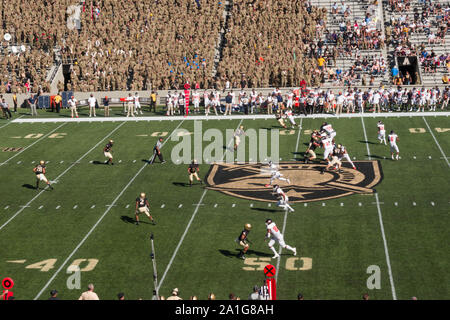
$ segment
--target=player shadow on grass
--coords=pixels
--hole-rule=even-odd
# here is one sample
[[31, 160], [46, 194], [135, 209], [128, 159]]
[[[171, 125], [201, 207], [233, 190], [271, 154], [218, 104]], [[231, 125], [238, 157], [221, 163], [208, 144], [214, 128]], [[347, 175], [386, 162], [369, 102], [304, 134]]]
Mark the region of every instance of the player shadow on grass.
[[92, 163], [96, 165], [105, 165], [108, 164], [103, 161], [93, 161]]
[[261, 208], [251, 208], [251, 210], [259, 211], [264, 212], [272, 212], [270, 213], [279, 212], [283, 212], [284, 210], [273, 209]]
[[[135, 219], [132, 218], [128, 216], [123, 215], [122, 217], [121, 215], [121, 220], [126, 223], [134, 224], [136, 222]], [[141, 221], [138, 223], [145, 224], [152, 224], [150, 223], [145, 221]]]
[[188, 187], [189, 185], [189, 183], [179, 182], [173, 182], [172, 184], [179, 187]]
[[23, 184], [22, 187], [35, 190], [36, 188], [36, 187], [29, 184]]
[[[233, 251], [219, 249], [219, 252], [223, 255], [230, 258], [238, 258], [238, 255], [241, 250], [240, 249], [236, 249], [235, 252], [231, 252]], [[271, 257], [272, 255], [268, 253], [261, 252], [252, 250], [248, 250], [246, 254], [249, 255], [254, 255], [260, 257]]]
[[366, 144], [374, 144], [372, 145], [378, 144], [370, 141], [367, 141], [361, 140], [358, 142]]
[[[370, 155], [371, 158], [380, 159], [388, 159], [386, 157], [382, 157], [375, 155]], [[366, 155], [364, 156], [369, 157], [369, 155]]]

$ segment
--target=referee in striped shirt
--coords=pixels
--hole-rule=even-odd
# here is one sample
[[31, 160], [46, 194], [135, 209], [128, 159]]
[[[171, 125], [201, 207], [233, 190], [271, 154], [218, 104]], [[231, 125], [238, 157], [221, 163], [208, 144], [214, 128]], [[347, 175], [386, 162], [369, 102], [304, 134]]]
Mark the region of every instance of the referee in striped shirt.
[[159, 159], [162, 164], [166, 162], [163, 158], [163, 156], [161, 152], [161, 150], [163, 138], [159, 138], [159, 139], [155, 145], [153, 149], [153, 155], [150, 161], [150, 164], [154, 164], [153, 163], [155, 159], [157, 155]]

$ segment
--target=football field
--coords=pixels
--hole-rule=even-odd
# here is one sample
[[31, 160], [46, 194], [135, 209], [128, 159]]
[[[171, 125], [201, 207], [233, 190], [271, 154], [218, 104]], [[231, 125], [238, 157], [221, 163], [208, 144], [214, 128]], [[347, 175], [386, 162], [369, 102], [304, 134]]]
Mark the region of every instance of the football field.
[[[450, 240], [450, 122], [447, 114], [439, 116], [392, 116], [340, 118], [296, 118], [301, 128], [283, 130], [273, 118], [261, 119], [245, 116], [219, 120], [186, 120], [172, 119], [144, 121], [64, 122], [0, 122], [0, 278], [10, 277], [15, 281], [13, 291], [16, 299], [47, 299], [51, 289], [58, 289], [60, 299], [77, 299], [90, 282], [101, 299], [116, 299], [117, 293], [124, 292], [128, 299], [152, 299], [154, 287], [150, 237], [153, 232], [159, 294], [168, 297], [175, 286], [184, 300], [194, 295], [203, 301], [211, 291], [220, 299], [227, 299], [230, 292], [246, 300], [255, 284], [261, 285], [264, 278], [263, 267], [270, 263], [277, 268], [277, 299], [295, 299], [300, 291], [306, 299], [360, 299], [365, 292], [373, 299], [450, 299], [450, 254], [448, 247]], [[265, 130], [270, 151], [275, 148], [270, 139], [270, 133], [279, 129], [279, 153], [281, 172], [291, 178], [291, 184], [281, 181], [280, 185], [290, 196], [295, 212], [287, 213], [276, 206], [276, 197], [263, 184], [269, 182], [269, 176], [252, 178], [249, 172], [257, 172], [266, 159], [259, 159], [257, 164], [234, 164], [227, 167], [204, 163], [200, 164], [200, 176], [206, 183], [188, 186], [187, 164], [178, 164], [170, 152], [184, 139], [192, 136], [200, 121], [203, 133], [212, 128], [222, 132], [224, 140], [214, 142], [220, 144], [224, 160], [234, 144], [224, 133], [243, 125], [245, 129]], [[331, 123], [337, 133], [336, 142], [345, 145], [357, 168], [357, 173], [344, 161], [344, 175], [320, 174], [321, 164], [304, 164], [304, 155], [313, 129], [319, 129], [324, 120]], [[297, 257], [284, 248], [279, 259], [272, 259], [272, 253], [264, 239], [266, 232], [264, 221], [270, 217], [281, 230], [287, 244], [297, 248]], [[387, 131], [394, 130], [399, 135], [400, 161], [391, 160], [389, 146], [377, 142], [377, 120], [383, 120]], [[134, 224], [135, 199], [144, 191], [150, 200], [150, 211], [158, 223], [154, 226], [142, 214], [140, 226]], [[39, 160], [46, 160], [47, 176], [54, 184], [54, 190], [35, 188], [35, 177], [32, 170]], [[235, 240], [247, 222], [253, 226], [248, 238], [252, 241], [246, 260], [237, 258], [240, 248]], [[154, 144], [161, 135], [164, 139], [162, 150], [167, 163], [148, 164]], [[113, 138], [114, 166], [104, 165], [103, 147]], [[74, 279], [73, 266], [79, 266], [81, 288], [73, 288]], [[380, 281], [369, 279], [377, 288], [368, 289], [368, 278], [375, 275]], [[203, 152], [213, 143], [203, 136]], [[322, 158], [323, 149], [317, 149], [318, 158]]]

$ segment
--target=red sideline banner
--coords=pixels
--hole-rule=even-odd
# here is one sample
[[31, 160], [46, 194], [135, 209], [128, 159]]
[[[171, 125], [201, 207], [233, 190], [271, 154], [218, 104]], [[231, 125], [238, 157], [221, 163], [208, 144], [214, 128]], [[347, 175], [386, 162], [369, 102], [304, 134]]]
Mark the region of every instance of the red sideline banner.
[[189, 109], [190, 97], [190, 90], [184, 90], [185, 98], [185, 111], [186, 117], [189, 113]]
[[276, 282], [275, 278], [267, 278], [266, 280], [266, 284], [268, 288], [269, 294], [269, 300], [276, 300]]

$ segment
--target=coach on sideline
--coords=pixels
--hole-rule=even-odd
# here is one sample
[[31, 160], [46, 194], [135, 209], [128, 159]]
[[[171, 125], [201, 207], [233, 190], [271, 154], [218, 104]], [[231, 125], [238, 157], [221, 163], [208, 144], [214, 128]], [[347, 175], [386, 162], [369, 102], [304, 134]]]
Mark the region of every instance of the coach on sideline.
[[150, 161], [150, 164], [154, 164], [153, 163], [155, 159], [157, 155], [162, 164], [166, 162], [163, 158], [163, 156], [161, 152], [161, 150], [163, 138], [159, 138], [153, 149], [153, 155]]

